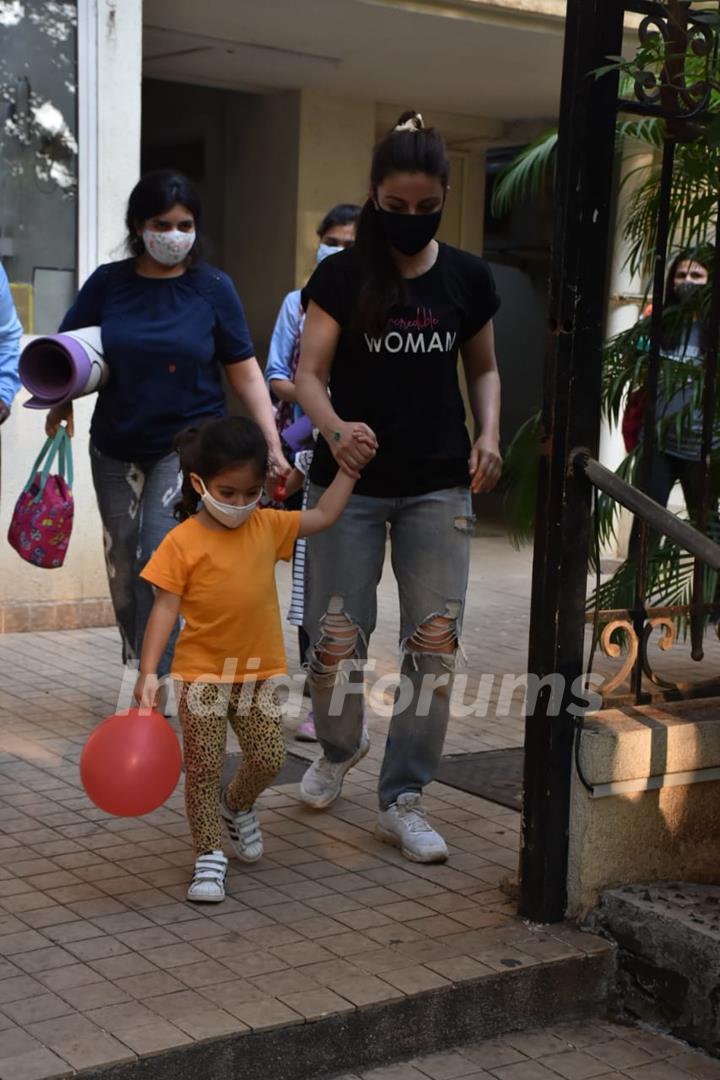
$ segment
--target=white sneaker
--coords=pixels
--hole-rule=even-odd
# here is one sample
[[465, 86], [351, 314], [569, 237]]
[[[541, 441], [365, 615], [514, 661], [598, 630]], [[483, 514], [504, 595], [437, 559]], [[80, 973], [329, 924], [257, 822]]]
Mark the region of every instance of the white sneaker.
[[403, 855], [410, 860], [425, 863], [442, 862], [448, 858], [448, 850], [444, 839], [427, 822], [419, 793], [405, 792], [398, 796], [397, 801], [386, 810], [380, 812], [375, 834], [380, 839], [401, 849]]
[[221, 902], [225, 897], [225, 879], [229, 861], [221, 850], [215, 850], [210, 853], [203, 854], [197, 858], [193, 878], [186, 895], [188, 900], [199, 902]]
[[263, 840], [256, 812], [254, 807], [246, 811], [234, 811], [227, 804], [224, 790], [221, 797], [221, 812], [231, 844], [238, 858], [245, 863], [255, 863], [263, 856]]
[[367, 754], [370, 744], [367, 735], [364, 731], [360, 746], [352, 757], [342, 762], [331, 762], [323, 755], [307, 769], [301, 781], [300, 794], [305, 804], [316, 809], [323, 809], [332, 805], [340, 795], [345, 774]]

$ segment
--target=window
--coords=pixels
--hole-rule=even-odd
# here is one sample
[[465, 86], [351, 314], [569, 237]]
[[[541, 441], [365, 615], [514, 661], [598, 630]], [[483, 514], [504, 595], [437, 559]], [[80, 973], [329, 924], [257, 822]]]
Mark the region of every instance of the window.
[[78, 157], [77, 136], [77, 3], [57, 0], [0, 0], [0, 32], [3, 44], [0, 53], [0, 256], [12, 285], [18, 311], [26, 332], [54, 332], [76, 293]]

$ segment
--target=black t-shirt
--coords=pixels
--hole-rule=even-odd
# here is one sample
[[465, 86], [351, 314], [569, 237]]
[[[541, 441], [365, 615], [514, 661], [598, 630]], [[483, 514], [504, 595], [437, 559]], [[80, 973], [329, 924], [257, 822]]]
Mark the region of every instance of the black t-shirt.
[[[458, 349], [491, 319], [500, 305], [489, 266], [479, 257], [441, 243], [434, 266], [419, 278], [405, 279], [406, 301], [391, 311], [382, 333], [368, 333], [354, 323], [353, 314], [362, 276], [357, 253], [351, 249], [328, 257], [317, 267], [306, 288], [306, 295], [338, 322], [342, 331], [333, 362], [329, 385], [334, 409], [344, 421], [364, 421], [374, 430], [380, 446], [376, 457], [363, 471], [354, 491], [358, 494], [381, 497], [407, 497], [442, 489], [469, 486], [468, 462], [470, 444], [465, 422], [465, 410], [458, 380]], [[320, 436], [310, 471], [311, 481], [326, 487], [338, 469], [326, 441]]]

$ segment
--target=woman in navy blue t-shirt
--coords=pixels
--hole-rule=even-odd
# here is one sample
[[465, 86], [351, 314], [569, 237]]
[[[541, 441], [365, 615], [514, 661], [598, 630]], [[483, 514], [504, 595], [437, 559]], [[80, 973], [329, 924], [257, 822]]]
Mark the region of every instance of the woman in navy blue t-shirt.
[[[224, 272], [197, 260], [196, 231], [202, 214], [199, 198], [187, 179], [172, 171], [156, 171], [142, 178], [130, 196], [126, 218], [128, 259], [100, 266], [86, 281], [62, 323], [61, 332], [99, 324], [110, 377], [98, 394], [91, 424], [90, 450], [93, 479], [103, 526], [111, 598], [123, 642], [124, 662], [140, 656], [145, 626], [153, 602], [152, 589], [138, 575], [156, 547], [175, 522], [173, 514], [182, 481], [173, 442], [180, 430], [227, 412], [221, 369], [252, 417], [260, 424], [270, 447], [271, 465], [280, 475], [290, 469], [282, 455], [267, 388], [255, 356], [243, 309], [232, 281]], [[50, 411], [47, 426], [52, 433], [63, 419], [72, 424], [72, 405]], [[163, 657], [161, 674], [170, 672], [174, 638]]]

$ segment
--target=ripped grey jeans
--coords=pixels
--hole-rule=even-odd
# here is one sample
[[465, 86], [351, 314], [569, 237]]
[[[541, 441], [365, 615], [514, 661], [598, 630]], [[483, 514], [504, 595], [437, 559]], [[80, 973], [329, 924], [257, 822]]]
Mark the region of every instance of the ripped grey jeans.
[[[360, 745], [363, 720], [364, 698], [364, 663], [377, 616], [377, 587], [382, 574], [388, 530], [400, 604], [401, 684], [396, 696], [379, 782], [379, 802], [384, 810], [403, 792], [419, 792], [433, 779], [442, 751], [449, 715], [450, 696], [467, 586], [473, 520], [470, 493], [466, 488], [454, 488], [398, 499], [353, 495], [336, 525], [308, 539], [305, 586], [305, 626], [311, 641], [308, 668], [316, 730], [327, 759], [337, 762], [349, 759]], [[324, 489], [311, 484], [308, 505], [314, 506]]]
[[[162, 458], [149, 461], [125, 462], [103, 455], [91, 442], [90, 453], [93, 480], [103, 527], [105, 556], [110, 593], [117, 624], [122, 638], [123, 662], [127, 663], [139, 659], [146, 625], [153, 605], [154, 595], [151, 585], [140, 578], [139, 574], [165, 535], [177, 523], [172, 513], [179, 498], [182, 477], [179, 471], [178, 455], [174, 452]], [[176, 626], [159, 665], [158, 675], [170, 673], [178, 627]]]

